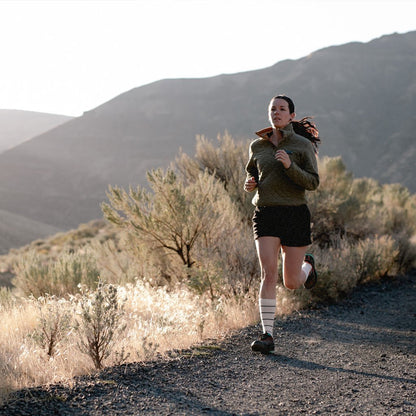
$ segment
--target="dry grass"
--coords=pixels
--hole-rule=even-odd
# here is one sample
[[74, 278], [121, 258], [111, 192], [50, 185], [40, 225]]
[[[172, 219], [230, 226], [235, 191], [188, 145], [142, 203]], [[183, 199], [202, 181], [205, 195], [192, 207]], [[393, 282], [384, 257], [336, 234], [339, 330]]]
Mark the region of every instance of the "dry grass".
[[53, 383], [71, 378], [88, 370], [90, 366], [86, 358], [80, 356], [73, 344], [67, 343], [64, 347], [59, 349], [56, 355], [49, 359], [45, 351], [40, 348], [34, 341], [31, 336], [38, 324], [39, 310], [35, 302], [27, 299], [20, 303], [1, 310], [0, 315], [0, 368], [3, 376], [0, 381], [0, 393], [3, 397], [11, 390], [35, 385]]
[[[186, 287], [169, 290], [165, 288], [154, 288], [148, 284], [139, 283], [118, 287], [119, 297], [125, 300], [124, 307], [123, 323], [126, 327], [123, 337], [119, 337], [112, 346], [112, 353], [104, 364], [108, 366], [127, 362], [151, 359], [155, 354], [177, 349], [185, 349], [206, 339], [214, 338], [218, 339], [236, 329], [258, 320], [257, 305], [252, 295], [238, 301], [233, 298], [219, 300], [213, 304], [206, 296], [197, 296]], [[26, 298], [16, 302], [12, 302], [0, 309], [0, 366], [3, 377], [0, 382], [0, 397], [5, 397], [11, 390], [43, 384], [55, 383], [61, 381], [69, 382], [74, 376], [94, 371], [92, 363], [88, 356], [80, 353], [77, 344], [79, 340], [76, 331], [69, 329], [57, 347], [54, 355], [50, 358], [45, 350], [36, 342], [33, 336], [34, 331], [39, 330], [41, 311], [44, 315], [52, 310], [51, 303], [59, 302], [60, 310], [66, 309], [75, 312], [77, 307], [74, 301], [50, 298], [47, 302]]]
[[[137, 361], [146, 361], [169, 351], [185, 349], [209, 339], [220, 339], [238, 329], [257, 322], [259, 318], [257, 299], [256, 295], [257, 285], [252, 293], [238, 299], [234, 297], [217, 299], [214, 303], [207, 295], [198, 296], [186, 286], [169, 289], [165, 287], [156, 288], [147, 283], [139, 281], [135, 284], [128, 284], [117, 287], [120, 300], [124, 302], [123, 325], [127, 326], [123, 336], [116, 339], [112, 346], [112, 353], [104, 364], [108, 366]], [[79, 335], [70, 327], [55, 348], [55, 354], [49, 358], [46, 350], [36, 342], [33, 333], [41, 329], [40, 318], [53, 310], [68, 311], [75, 315], [80, 311], [74, 299], [43, 298], [35, 299], [21, 298], [20, 300], [4, 303], [0, 310], [0, 366], [3, 377], [0, 381], [0, 400], [5, 398], [13, 390], [33, 386], [64, 382], [70, 384], [73, 377], [95, 371], [92, 361], [86, 354], [82, 354], [78, 347]], [[295, 293], [280, 286], [278, 290], [277, 315], [284, 315], [303, 309], [310, 300], [309, 292], [302, 290]], [[57, 316], [49, 316], [52, 321]]]

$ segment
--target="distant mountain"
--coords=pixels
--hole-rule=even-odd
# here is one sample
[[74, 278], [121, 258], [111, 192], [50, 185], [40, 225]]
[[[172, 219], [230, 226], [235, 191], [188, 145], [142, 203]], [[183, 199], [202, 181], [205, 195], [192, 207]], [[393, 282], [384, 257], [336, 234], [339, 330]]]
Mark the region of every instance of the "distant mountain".
[[71, 117], [60, 115], [35, 112], [28, 111], [0, 109], [0, 153], [17, 145], [27, 140], [39, 135], [60, 125], [73, 118]]
[[60, 231], [58, 228], [45, 224], [40, 223], [20, 216], [9, 212], [1, 211], [0, 209], [0, 254], [5, 254], [12, 248], [17, 248], [23, 245], [25, 245], [39, 238], [43, 238], [57, 233]]
[[347, 166], [356, 176], [371, 176], [383, 182], [401, 182], [415, 193], [416, 157], [416, 32], [384, 36], [367, 43], [353, 43], [325, 48], [297, 60], [286, 60], [261, 70], [201, 79], [179, 79], [163, 80], [128, 91], [89, 112], [54, 129], [0, 154], [0, 208], [45, 224], [64, 229], [71, 228], [95, 218], [101, 217], [100, 204], [106, 197], [107, 184], [126, 186], [146, 183], [145, 174], [149, 169], [168, 165], [174, 158], [180, 148], [193, 155], [196, 134], [203, 134], [213, 139], [227, 129], [235, 138], [253, 138], [256, 130], [268, 125], [266, 108], [271, 97], [277, 93], [286, 93], [294, 99], [299, 117], [310, 115], [314, 116], [322, 137], [321, 155], [341, 155]]

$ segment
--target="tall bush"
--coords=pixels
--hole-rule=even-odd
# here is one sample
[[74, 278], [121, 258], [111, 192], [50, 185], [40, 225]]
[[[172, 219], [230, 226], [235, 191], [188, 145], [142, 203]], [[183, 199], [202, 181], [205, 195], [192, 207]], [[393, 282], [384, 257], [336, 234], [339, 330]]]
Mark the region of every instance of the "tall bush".
[[197, 247], [208, 246], [212, 244], [218, 244], [218, 236], [225, 229], [230, 229], [239, 218], [235, 214], [235, 208], [225, 190], [217, 180], [206, 172], [198, 174], [194, 182], [187, 183], [172, 170], [158, 170], [148, 173], [148, 179], [152, 192], [149, 192], [139, 186], [136, 191], [130, 188], [129, 192], [119, 188], [111, 187], [108, 194], [110, 203], [103, 203], [103, 212], [107, 219], [125, 230], [140, 241], [146, 241], [149, 246], [162, 250], [166, 254], [174, 254], [186, 268], [190, 268], [195, 264]]
[[223, 135], [218, 135], [217, 140], [217, 145], [212, 141], [203, 136], [198, 136], [196, 144], [196, 154], [192, 157], [182, 152], [175, 160], [174, 167], [186, 178], [193, 183], [201, 172], [207, 172], [221, 182], [233, 202], [235, 202], [243, 218], [248, 220], [252, 217], [253, 206], [251, 203], [252, 195], [245, 192], [243, 186], [245, 180], [246, 174], [244, 169], [248, 159], [248, 146], [249, 142], [243, 140], [237, 141], [227, 132]]

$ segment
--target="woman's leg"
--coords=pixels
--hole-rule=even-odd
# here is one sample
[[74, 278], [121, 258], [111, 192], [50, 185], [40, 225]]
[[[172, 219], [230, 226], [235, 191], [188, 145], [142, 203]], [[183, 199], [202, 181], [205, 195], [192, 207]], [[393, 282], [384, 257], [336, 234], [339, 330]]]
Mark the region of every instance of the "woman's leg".
[[271, 237], [267, 236], [265, 237], [260, 237], [255, 240], [256, 247], [261, 269], [261, 275], [260, 298], [265, 299], [276, 299], [276, 289], [278, 273], [278, 258], [280, 247], [280, 239], [276, 237]]
[[276, 294], [278, 257], [280, 249], [280, 239], [275, 237], [259, 237], [255, 242], [258, 256], [261, 268], [261, 281], [259, 299], [259, 307], [261, 320], [262, 324], [263, 332], [259, 340], [254, 341], [251, 345], [252, 350], [263, 353], [267, 353], [274, 350], [273, 331], [276, 308]]
[[259, 309], [263, 332], [261, 340], [255, 341], [252, 345], [253, 350], [266, 352], [274, 349], [273, 334], [274, 321], [276, 310], [276, 290], [278, 271], [277, 267], [278, 263], [278, 258], [280, 247], [280, 239], [275, 237], [261, 237], [256, 240], [256, 246], [261, 268], [261, 281], [259, 297]]
[[283, 279], [285, 287], [292, 290], [297, 289], [303, 286], [308, 276], [311, 267], [308, 263], [304, 263], [307, 246], [301, 247], [296, 247], [282, 246]]

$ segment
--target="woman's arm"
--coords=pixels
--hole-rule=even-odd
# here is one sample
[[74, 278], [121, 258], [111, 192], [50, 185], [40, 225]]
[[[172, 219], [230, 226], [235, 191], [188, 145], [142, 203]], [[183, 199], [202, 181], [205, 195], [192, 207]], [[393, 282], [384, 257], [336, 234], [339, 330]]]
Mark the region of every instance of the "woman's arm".
[[[254, 159], [252, 147], [252, 144], [250, 144], [249, 153], [249, 159], [246, 165], [245, 169], [247, 173], [247, 177], [244, 185], [244, 189], [248, 192], [250, 192], [254, 190], [257, 186], [259, 174], [258, 175], [258, 170]], [[254, 182], [253, 180], [254, 177]]]
[[287, 175], [293, 182], [307, 190], [312, 191], [316, 189], [319, 185], [319, 177], [317, 164], [317, 160], [313, 148], [312, 144], [308, 143], [307, 147], [303, 156], [303, 162], [301, 167], [293, 161], [292, 161], [290, 165], [285, 171]]

